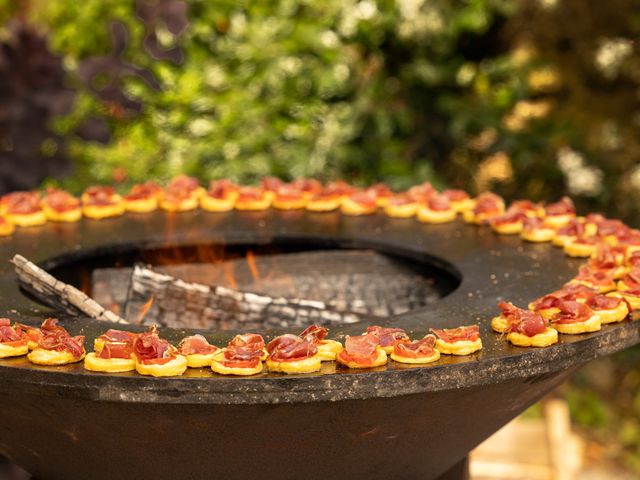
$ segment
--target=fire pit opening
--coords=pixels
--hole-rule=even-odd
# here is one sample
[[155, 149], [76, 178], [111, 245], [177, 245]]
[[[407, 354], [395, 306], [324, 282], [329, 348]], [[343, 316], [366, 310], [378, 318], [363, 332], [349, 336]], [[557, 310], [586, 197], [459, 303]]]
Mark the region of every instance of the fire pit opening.
[[314, 323], [337, 324], [376, 320], [426, 307], [455, 290], [462, 277], [451, 264], [423, 253], [363, 244], [343, 244], [325, 239], [313, 242], [307, 238], [274, 240], [267, 242], [213, 243], [170, 246], [121, 245], [91, 250], [85, 250], [51, 259], [42, 266], [57, 278], [81, 289], [104, 306], [134, 323], [154, 323], [175, 328], [228, 329], [276, 327], [300, 327]]

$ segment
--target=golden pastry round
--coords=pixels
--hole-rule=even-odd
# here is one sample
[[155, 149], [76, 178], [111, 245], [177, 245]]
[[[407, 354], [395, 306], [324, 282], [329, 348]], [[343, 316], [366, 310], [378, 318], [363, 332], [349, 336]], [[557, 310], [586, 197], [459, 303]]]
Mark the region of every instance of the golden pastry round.
[[543, 218], [544, 224], [556, 230], [563, 227], [569, 223], [575, 216], [574, 214], [562, 214], [558, 215], [546, 216]]
[[571, 235], [560, 235], [556, 234], [552, 240], [553, 245], [560, 247], [564, 247], [567, 244], [571, 242], [575, 241], [576, 237]]
[[164, 196], [160, 198], [159, 203], [160, 208], [168, 212], [181, 212], [190, 211], [196, 209], [199, 205], [199, 196], [192, 192], [189, 196], [176, 202], [177, 201], [170, 200], [165, 197]]
[[582, 322], [567, 323], [557, 324], [553, 324], [553, 328], [560, 333], [567, 334], [577, 334], [588, 333], [598, 331], [601, 329], [601, 321], [599, 315], [595, 314], [588, 319]]
[[494, 331], [498, 333], [504, 333], [506, 330], [508, 326], [508, 322], [506, 318], [505, 318], [501, 315], [492, 318], [491, 322], [491, 326]]
[[185, 357], [181, 355], [176, 355], [173, 359], [166, 363], [162, 364], [145, 364], [135, 360], [135, 368], [138, 373], [142, 375], [147, 375], [155, 377], [178, 376], [183, 374], [187, 368], [187, 361]]
[[508, 235], [513, 235], [521, 233], [523, 228], [523, 223], [520, 221], [516, 222], [512, 222], [500, 224], [492, 224], [491, 226], [494, 231], [499, 234]]
[[456, 355], [460, 355], [462, 356], [471, 354], [482, 349], [482, 343], [480, 338], [474, 341], [466, 340], [451, 342], [446, 342], [440, 339], [436, 339], [436, 349], [443, 354]]
[[507, 334], [507, 340], [515, 346], [528, 347], [544, 347], [549, 346], [558, 342], [558, 331], [548, 326], [545, 331], [530, 337], [526, 335], [516, 332], [511, 332]]
[[78, 358], [69, 352], [63, 351], [48, 350], [40, 348], [36, 348], [28, 353], [27, 357], [31, 363], [42, 365], [61, 365], [79, 362], [84, 358], [85, 354]]
[[29, 351], [28, 342], [26, 342], [22, 345], [15, 346], [4, 343], [0, 343], [0, 358], [5, 358], [26, 355]]
[[134, 358], [114, 358], [106, 359], [98, 357], [94, 352], [90, 352], [84, 359], [84, 368], [91, 371], [113, 373], [132, 371], [136, 369], [136, 362]]
[[321, 340], [317, 345], [317, 356], [323, 361], [334, 361], [338, 353], [343, 349], [343, 345], [339, 342], [334, 340]]
[[237, 193], [227, 195], [223, 198], [215, 198], [206, 194], [199, 198], [200, 204], [200, 208], [206, 211], [213, 212], [223, 212], [230, 211], [234, 209], [237, 197]]
[[15, 230], [15, 226], [8, 220], [6, 219], [2, 222], [0, 222], [0, 236], [10, 236]]
[[44, 211], [40, 210], [35, 212], [29, 213], [7, 213], [6, 218], [10, 223], [16, 226], [22, 227], [26, 227], [37, 226], [45, 224], [47, 220]]
[[148, 213], [157, 210], [158, 206], [158, 200], [157, 196], [153, 196], [149, 197], [136, 199], [124, 199], [124, 206], [126, 211], [136, 213]]
[[598, 245], [587, 243], [582, 243], [578, 241], [572, 241], [565, 244], [563, 248], [565, 253], [570, 257], [583, 258], [591, 257], [596, 251]]
[[356, 369], [362, 369], [378, 367], [386, 364], [388, 360], [387, 353], [381, 348], [377, 346], [377, 357], [371, 365], [362, 365], [354, 362], [350, 362], [344, 361], [338, 354], [336, 357], [336, 361], [341, 364], [349, 368]]
[[247, 200], [237, 199], [234, 206], [235, 210], [246, 211], [258, 211], [265, 210], [269, 208], [271, 204], [271, 197], [265, 193], [261, 199], [257, 200]]
[[462, 213], [466, 211], [471, 211], [475, 208], [476, 202], [475, 200], [471, 198], [460, 200], [450, 200], [451, 207], [458, 213]]
[[326, 212], [333, 211], [341, 207], [342, 201], [342, 197], [337, 197], [333, 199], [311, 199], [305, 207], [307, 211], [318, 212]]
[[82, 217], [82, 208], [78, 206], [77, 208], [69, 209], [71, 210], [59, 211], [55, 210], [45, 203], [44, 203], [42, 207], [44, 213], [47, 220], [55, 222], [64, 222], [69, 223], [78, 222]]
[[321, 359], [316, 355], [299, 360], [283, 361], [276, 361], [270, 358], [266, 360], [267, 369], [271, 372], [277, 372], [291, 374], [300, 374], [316, 372], [320, 370], [321, 366]]
[[523, 240], [536, 243], [547, 242], [552, 241], [555, 236], [555, 231], [550, 228], [535, 228], [537, 229], [527, 230], [523, 229], [520, 236]]
[[244, 367], [227, 367], [221, 362], [214, 359], [211, 365], [212, 371], [219, 374], [226, 375], [248, 376], [257, 374], [262, 372], [263, 368], [263, 362], [258, 362], [257, 366], [252, 368]]
[[187, 362], [187, 366], [191, 368], [197, 368], [210, 367], [218, 351], [214, 351], [214, 352], [206, 354], [193, 354], [185, 355]]
[[416, 215], [418, 208], [417, 203], [408, 203], [403, 205], [398, 205], [388, 204], [384, 209], [386, 215], [390, 217], [397, 218], [410, 218]]
[[632, 310], [640, 310], [640, 296], [636, 295], [631, 295], [623, 291], [609, 293], [609, 295], [622, 298], [628, 303]]
[[341, 211], [344, 215], [351, 216], [356, 216], [374, 214], [377, 210], [377, 204], [372, 205], [374, 206], [364, 205], [356, 202], [349, 198], [345, 198], [341, 204]]
[[423, 364], [430, 363], [436, 361], [440, 358], [440, 352], [435, 348], [432, 355], [424, 357], [406, 357], [398, 355], [394, 352], [390, 354], [391, 359], [395, 361], [400, 363], [411, 364]]
[[451, 208], [445, 210], [439, 211], [433, 210], [425, 206], [422, 206], [417, 209], [417, 218], [420, 222], [427, 223], [437, 224], [444, 223], [448, 223], [453, 221], [457, 218], [457, 213], [455, 209]]
[[600, 318], [602, 324], [616, 323], [622, 321], [626, 318], [629, 313], [629, 308], [624, 301], [614, 308], [603, 310], [597, 310], [597, 314]]
[[82, 210], [85, 217], [93, 219], [102, 219], [114, 217], [122, 215], [125, 211], [124, 202], [121, 200], [117, 200], [117, 203], [106, 205], [83, 205]]

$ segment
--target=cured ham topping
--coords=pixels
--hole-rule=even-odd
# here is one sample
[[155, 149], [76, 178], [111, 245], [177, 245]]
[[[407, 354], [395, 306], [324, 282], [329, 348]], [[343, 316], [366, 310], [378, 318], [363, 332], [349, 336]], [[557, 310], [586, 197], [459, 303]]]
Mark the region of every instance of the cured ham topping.
[[166, 340], [160, 338], [155, 327], [152, 327], [148, 332], [142, 333], [137, 335], [133, 342], [133, 352], [139, 362], [145, 364], [165, 364], [174, 359], [176, 355], [176, 349]]
[[282, 180], [276, 177], [264, 177], [261, 182], [262, 189], [269, 192], [275, 192], [281, 187], [286, 184]]
[[352, 193], [348, 198], [355, 203], [366, 208], [376, 208], [377, 206], [376, 199], [375, 195], [369, 192], [363, 191]]
[[196, 178], [184, 175], [180, 175], [171, 180], [164, 193], [165, 199], [171, 202], [175, 202], [177, 203], [188, 199], [199, 187], [199, 182]]
[[384, 183], [377, 183], [368, 188], [365, 192], [372, 194], [376, 198], [389, 198], [394, 195], [393, 191]]
[[320, 181], [313, 179], [299, 178], [291, 182], [291, 186], [301, 191], [306, 194], [315, 194], [321, 192], [323, 188]]
[[407, 205], [415, 203], [414, 198], [407, 193], [400, 193], [402, 194], [397, 194], [390, 198], [387, 205], [394, 206], [400, 206]]
[[507, 321], [507, 325], [506, 332], [510, 332], [519, 333], [531, 337], [546, 331], [547, 326], [545, 321], [540, 314], [519, 308], [508, 302], [501, 301], [498, 306], [502, 311], [502, 315]]
[[131, 332], [114, 329], [109, 329], [103, 334], [97, 337], [106, 342], [111, 342], [128, 343], [132, 344], [136, 334]]
[[604, 218], [596, 223], [598, 228], [597, 233], [600, 236], [623, 236], [628, 233], [631, 229], [626, 225], [622, 221], [614, 219], [604, 219]]
[[297, 188], [290, 185], [283, 184], [276, 192], [276, 195], [279, 200], [288, 201], [295, 201], [304, 198], [304, 193]]
[[[26, 334], [30, 341], [37, 342], [39, 348], [56, 351], [65, 351], [71, 354], [76, 358], [80, 358], [85, 353], [84, 346], [85, 336], [72, 336], [62, 327], [58, 325], [58, 320], [54, 318], [49, 318], [44, 321], [39, 329], [25, 326]], [[23, 328], [23, 325], [17, 323], [16, 327]]]
[[629, 229], [622, 233], [617, 234], [616, 237], [619, 243], [626, 246], [636, 246], [640, 245], [640, 231], [633, 229]]
[[97, 206], [102, 206], [111, 205], [115, 203], [113, 198], [116, 193], [114, 188], [110, 186], [92, 186], [85, 190], [83, 196], [83, 200], [86, 205]]
[[567, 236], [574, 237], [583, 236], [585, 231], [585, 227], [583, 223], [574, 218], [572, 218], [567, 224], [560, 228], [556, 231], [557, 235], [562, 236]]
[[472, 325], [468, 326], [464, 326], [451, 329], [429, 329], [434, 334], [441, 340], [447, 343], [453, 343], [461, 341], [469, 341], [473, 342], [478, 340], [480, 337], [480, 330], [478, 325]]
[[186, 337], [180, 342], [178, 349], [178, 353], [185, 355], [191, 355], [198, 354], [207, 355], [216, 352], [218, 348], [210, 344], [204, 336], [198, 334]]
[[606, 270], [602, 269], [594, 269], [587, 265], [584, 265], [580, 267], [578, 275], [574, 278], [577, 280], [586, 282], [593, 285], [603, 286], [610, 285], [613, 281], [613, 271], [609, 269]]
[[42, 201], [50, 208], [58, 212], [63, 212], [78, 209], [81, 201], [66, 191], [57, 189], [50, 188]]
[[409, 340], [409, 337], [403, 329], [399, 328], [387, 328], [379, 326], [369, 326], [364, 334], [368, 334], [372, 335], [378, 339], [378, 344], [383, 347], [391, 346], [398, 340]]
[[331, 182], [326, 186], [325, 191], [328, 192], [333, 192], [338, 193], [342, 196], [343, 195], [348, 195], [357, 191], [357, 189], [343, 180], [337, 180], [332, 182]]
[[430, 210], [437, 211], [447, 211], [451, 209], [451, 204], [448, 198], [442, 195], [438, 194], [433, 194], [426, 199], [426, 204]]
[[609, 296], [600, 294], [597, 294], [592, 296], [587, 300], [586, 304], [593, 310], [597, 311], [606, 310], [610, 310], [616, 308], [624, 301], [622, 298]]
[[261, 352], [265, 347], [265, 343], [263, 337], [258, 334], [248, 333], [246, 334], [237, 335], [228, 343], [228, 347], [239, 347], [254, 350]]
[[598, 245], [602, 242], [597, 237], [593, 237], [582, 235], [576, 237], [573, 241], [574, 244], [593, 245]]
[[4, 196], [2, 199], [2, 203], [6, 206], [7, 213], [14, 214], [30, 214], [35, 213], [41, 210], [40, 205], [40, 194], [37, 192], [14, 192]]
[[508, 207], [507, 212], [538, 213], [541, 209], [541, 205], [528, 200], [517, 200], [510, 204], [509, 209]]
[[320, 343], [324, 340], [328, 333], [328, 330], [324, 327], [319, 326], [315, 325], [311, 325], [304, 330], [300, 335], [300, 337], [309, 339], [316, 343]]
[[635, 290], [640, 289], [640, 267], [635, 267], [630, 270], [620, 281], [630, 290]]
[[598, 293], [597, 291], [585, 285], [572, 283], [566, 285], [562, 288], [550, 294], [548, 294], [534, 301], [532, 305], [533, 309], [537, 311], [552, 308], [557, 308], [558, 302], [565, 300], [581, 300], [585, 301]]
[[413, 197], [416, 201], [425, 202], [428, 197], [439, 192], [428, 182], [424, 182], [423, 184], [417, 185], [410, 188], [407, 192], [409, 195]]
[[317, 347], [314, 341], [307, 338], [303, 338], [295, 335], [287, 334], [274, 338], [266, 347], [271, 359], [277, 361], [296, 361], [311, 357], [317, 353]]
[[435, 345], [436, 339], [434, 335], [427, 335], [423, 338], [416, 341], [397, 341], [394, 345], [394, 354], [406, 358], [418, 358], [431, 357], [435, 351]]
[[105, 359], [130, 359], [133, 352], [133, 348], [131, 342], [125, 342], [105, 341], [102, 345], [100, 351], [96, 352], [98, 358]]
[[241, 187], [239, 190], [238, 200], [243, 201], [261, 201], [264, 197], [265, 191], [259, 188], [253, 187]]
[[360, 336], [346, 336], [345, 341], [345, 348], [338, 354], [341, 359], [342, 360], [349, 363], [355, 363], [364, 366], [368, 366], [373, 365], [378, 356], [377, 349], [379, 344], [378, 339], [375, 335], [368, 333]]
[[593, 313], [590, 307], [584, 303], [570, 300], [566, 300], [558, 303], [557, 307], [560, 311], [558, 313], [554, 314], [551, 320], [552, 324], [565, 324], [585, 322], [591, 317]]
[[626, 263], [627, 265], [633, 268], [637, 266], [640, 266], [640, 251], [635, 251], [631, 253], [631, 255], [627, 258]]
[[10, 320], [6, 318], [0, 318], [0, 343], [5, 345], [12, 346], [24, 345], [28, 340], [26, 334], [22, 329], [20, 325], [16, 325], [13, 327], [10, 326]]
[[224, 358], [221, 363], [228, 368], [255, 368], [261, 361], [262, 351], [247, 351], [238, 347], [227, 347], [224, 353]]
[[523, 230], [526, 232], [531, 232], [542, 229], [547, 229], [542, 218], [536, 217], [526, 217], [523, 221]]
[[595, 256], [589, 259], [587, 265], [589, 269], [594, 270], [601, 270], [608, 271], [615, 270], [618, 266], [618, 253], [613, 249], [609, 247], [600, 247], [596, 252]]
[[527, 218], [526, 213], [518, 211], [513, 212], [508, 212], [503, 215], [497, 217], [491, 218], [491, 224], [496, 226], [512, 224], [522, 222]]
[[561, 200], [555, 203], [550, 204], [545, 208], [545, 212], [547, 216], [556, 216], [570, 214], [575, 214], [575, 207], [573, 202], [570, 198], [565, 196], [561, 198]]
[[500, 214], [502, 210], [503, 200], [499, 196], [491, 192], [487, 192], [482, 194], [477, 197], [475, 206], [473, 211], [476, 215], [479, 214]]
[[469, 195], [466, 191], [457, 189], [450, 189], [442, 192], [442, 195], [449, 199], [451, 202], [455, 202], [467, 200], [471, 197]]
[[125, 197], [126, 200], [140, 200], [152, 198], [160, 194], [163, 189], [153, 181], [147, 181], [147, 182], [135, 185], [131, 188], [129, 192]]
[[230, 181], [225, 179], [215, 180], [211, 181], [208, 188], [207, 195], [212, 198], [219, 199], [225, 199], [231, 194], [238, 191], [238, 187]]

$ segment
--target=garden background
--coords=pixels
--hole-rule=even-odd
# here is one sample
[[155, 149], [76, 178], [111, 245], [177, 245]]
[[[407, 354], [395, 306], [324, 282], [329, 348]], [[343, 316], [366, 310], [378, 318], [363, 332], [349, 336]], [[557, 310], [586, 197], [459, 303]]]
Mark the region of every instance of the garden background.
[[[249, 183], [262, 176], [340, 178], [361, 184], [381, 180], [398, 189], [427, 180], [439, 186], [462, 187], [474, 192], [492, 189], [509, 199], [520, 197], [549, 201], [570, 193], [582, 212], [598, 210], [640, 226], [640, 1], [526, 0], [193, 0], [0, 0], [0, 193], [46, 183], [62, 185], [77, 193], [91, 183], [115, 183], [123, 189], [150, 176], [162, 180], [184, 171], [203, 180], [222, 177]], [[606, 446], [603, 454], [640, 471], [640, 348], [592, 364], [559, 390], [570, 402], [574, 419]]]

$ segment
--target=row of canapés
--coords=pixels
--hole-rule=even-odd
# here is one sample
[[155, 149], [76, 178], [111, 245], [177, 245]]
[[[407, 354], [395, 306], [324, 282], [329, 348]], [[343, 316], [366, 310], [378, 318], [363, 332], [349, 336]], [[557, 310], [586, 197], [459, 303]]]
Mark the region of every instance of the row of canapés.
[[83, 218], [101, 219], [122, 215], [126, 212], [146, 213], [159, 209], [175, 212], [187, 211], [199, 208], [207, 211], [220, 212], [231, 210], [264, 210], [271, 207], [283, 210], [304, 209], [317, 212], [326, 212], [339, 209], [344, 215], [368, 215], [381, 209], [390, 217], [416, 218], [427, 223], [441, 223], [454, 221], [459, 213], [468, 223], [489, 225], [499, 234], [520, 234], [524, 240], [535, 242], [553, 241], [555, 245], [564, 246], [569, 255], [586, 257], [592, 255], [602, 236], [617, 235], [623, 242], [640, 247], [640, 231], [629, 228], [619, 221], [607, 219], [597, 214], [577, 217], [572, 201], [566, 197], [555, 203], [544, 205], [525, 200], [517, 201], [506, 207], [503, 199], [489, 191], [474, 198], [462, 190], [447, 190], [439, 192], [428, 183], [415, 186], [404, 192], [395, 193], [382, 183], [361, 190], [340, 180], [324, 185], [314, 179], [299, 179], [287, 184], [274, 177], [264, 178], [259, 187], [239, 186], [227, 180], [213, 180], [206, 191], [195, 178], [182, 175], [175, 178], [164, 188], [151, 181], [133, 186], [127, 194], [121, 196], [111, 186], [95, 186], [87, 188], [79, 199], [64, 190], [48, 189], [43, 196], [38, 191], [9, 193], [0, 199], [0, 235], [11, 235], [16, 226], [26, 227], [44, 224], [48, 221], [61, 222], [75, 222]]
[[194, 335], [184, 338], [177, 347], [160, 337], [156, 328], [152, 326], [147, 332], [139, 333], [110, 329], [94, 340], [94, 351], [86, 355], [83, 336], [72, 336], [52, 318], [44, 321], [40, 328], [19, 324], [10, 325], [10, 319], [0, 319], [0, 358], [26, 355], [31, 362], [38, 365], [61, 365], [84, 361], [84, 368], [89, 371], [114, 373], [132, 371], [151, 376], [180, 376], [189, 368], [210, 368], [216, 373], [226, 375], [254, 375], [263, 371], [265, 364], [269, 371], [292, 374], [318, 372], [323, 361], [335, 361], [347, 368], [370, 368], [386, 365], [389, 355], [396, 363], [425, 364], [438, 360], [441, 354], [468, 355], [482, 349], [479, 327], [474, 325], [449, 329], [433, 329], [421, 339], [412, 341], [403, 329], [369, 326], [362, 335], [346, 336], [344, 344], [326, 338], [328, 332], [326, 328], [314, 325], [307, 328], [299, 335], [287, 334], [276, 337], [267, 343], [261, 335], [254, 333], [235, 335], [223, 349], [210, 344], [203, 335]]

